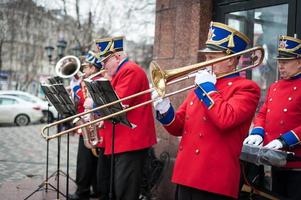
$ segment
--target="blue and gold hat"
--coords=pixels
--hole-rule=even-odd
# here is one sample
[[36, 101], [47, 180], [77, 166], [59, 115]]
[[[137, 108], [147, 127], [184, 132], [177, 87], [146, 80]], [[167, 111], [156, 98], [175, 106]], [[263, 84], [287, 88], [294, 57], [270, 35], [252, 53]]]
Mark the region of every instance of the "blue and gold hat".
[[114, 51], [122, 51], [123, 49], [123, 45], [124, 37], [122, 36], [118, 36], [120, 37], [115, 37], [111, 38], [113, 39], [113, 47]]
[[278, 51], [278, 55], [276, 59], [294, 59], [301, 58], [301, 40], [293, 37], [287, 36], [280, 36], [279, 39]]
[[224, 52], [227, 54], [231, 54], [239, 52], [245, 50], [250, 41], [248, 37], [242, 33], [222, 23], [215, 22], [211, 22], [208, 34], [208, 38], [206, 42], [206, 48], [204, 49], [199, 50], [199, 52], [205, 52], [203, 53], [210, 52]]
[[87, 64], [91, 64], [95, 66], [95, 67], [99, 69], [103, 69], [103, 65], [101, 61], [102, 60], [97, 58], [95, 53], [91, 51], [89, 51], [85, 56], [85, 60], [83, 64], [82, 64], [83, 66]]
[[124, 38], [123, 36], [119, 36], [119, 37], [108, 38], [98, 39], [95, 40], [96, 46], [97, 47], [99, 51], [96, 56], [99, 58], [102, 57], [102, 60], [106, 59], [110, 54], [120, 51], [123, 51], [123, 42]]

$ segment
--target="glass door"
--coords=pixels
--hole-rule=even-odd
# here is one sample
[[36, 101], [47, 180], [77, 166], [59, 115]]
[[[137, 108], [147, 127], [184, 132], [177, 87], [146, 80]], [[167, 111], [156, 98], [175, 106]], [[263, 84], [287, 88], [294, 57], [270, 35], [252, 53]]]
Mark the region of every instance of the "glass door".
[[301, 25], [301, 13], [297, 11], [301, 8], [301, 1], [293, 0], [214, 0], [214, 15], [213, 20], [223, 22], [240, 31], [246, 34], [252, 41], [251, 46], [260, 45], [265, 49], [265, 58], [262, 65], [252, 70], [247, 71], [246, 74], [247, 78], [251, 79], [257, 82], [261, 89], [262, 96], [259, 107], [263, 102], [267, 89], [274, 81], [278, 80], [278, 75], [277, 64], [275, 59], [277, 52], [278, 39], [279, 35], [287, 35], [294, 36], [295, 32], [301, 39], [301, 27], [297, 25]]
[[252, 74], [248, 76], [258, 83], [262, 91], [263, 96], [270, 84], [277, 80], [278, 76], [276, 60], [274, 59], [277, 55], [277, 51], [278, 39], [279, 35], [287, 35], [288, 8], [288, 4], [281, 4], [283, 5], [272, 6], [244, 11], [233, 12], [226, 14], [226, 23], [232, 27], [244, 33], [246, 33], [253, 42], [252, 46], [261, 45], [265, 50], [265, 57], [264, 61], [262, 65], [250, 71], [248, 71]]

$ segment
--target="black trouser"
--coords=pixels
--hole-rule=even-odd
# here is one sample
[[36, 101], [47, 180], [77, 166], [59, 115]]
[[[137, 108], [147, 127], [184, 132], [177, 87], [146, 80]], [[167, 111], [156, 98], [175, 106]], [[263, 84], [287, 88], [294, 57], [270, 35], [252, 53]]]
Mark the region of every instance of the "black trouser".
[[[239, 199], [250, 199], [250, 193], [246, 192], [243, 192], [242, 189], [244, 184], [249, 185], [252, 187], [254, 187], [260, 190], [266, 190], [265, 184], [264, 166], [262, 165], [258, 166], [254, 164], [242, 161], [241, 164], [241, 175], [240, 182]], [[254, 197], [257, 195], [253, 194], [251, 195], [256, 199], [258, 199]]]
[[99, 148], [98, 166], [97, 173], [97, 181], [99, 189], [100, 198], [98, 199], [102, 200], [106, 200], [109, 199], [109, 194], [110, 176], [110, 157], [105, 155], [104, 154], [104, 148]]
[[143, 170], [144, 163], [148, 155], [148, 149], [139, 150], [117, 154], [115, 156], [115, 161], [114, 166], [115, 164], [114, 188], [115, 200], [137, 200], [139, 197], [141, 184], [142, 180]]
[[301, 186], [300, 188], [301, 180], [301, 171], [295, 171], [284, 169], [279, 169], [272, 167], [272, 192], [282, 197], [286, 200], [300, 200], [301, 198]]
[[98, 158], [93, 155], [91, 150], [85, 147], [83, 138], [81, 135], [79, 138], [78, 152], [77, 157], [77, 161], [76, 178], [77, 190], [76, 192], [78, 196], [82, 198], [85, 197], [89, 197], [90, 193], [90, 188], [92, 185], [93, 192], [96, 193], [98, 191], [96, 182], [97, 178], [97, 173], [96, 175], [97, 169], [97, 159]]
[[233, 200], [234, 198], [229, 197], [217, 194], [204, 191], [189, 187], [181, 185], [177, 185], [176, 194], [176, 200]]

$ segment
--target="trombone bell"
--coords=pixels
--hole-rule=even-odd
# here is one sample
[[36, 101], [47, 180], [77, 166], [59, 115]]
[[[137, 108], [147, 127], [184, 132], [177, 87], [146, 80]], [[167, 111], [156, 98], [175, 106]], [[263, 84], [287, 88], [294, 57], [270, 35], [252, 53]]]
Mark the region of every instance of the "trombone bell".
[[166, 78], [166, 74], [159, 66], [155, 61], [154, 61], [150, 63], [150, 69], [151, 77], [152, 84], [158, 93], [161, 97], [165, 96], [166, 86], [166, 82], [167, 82]]

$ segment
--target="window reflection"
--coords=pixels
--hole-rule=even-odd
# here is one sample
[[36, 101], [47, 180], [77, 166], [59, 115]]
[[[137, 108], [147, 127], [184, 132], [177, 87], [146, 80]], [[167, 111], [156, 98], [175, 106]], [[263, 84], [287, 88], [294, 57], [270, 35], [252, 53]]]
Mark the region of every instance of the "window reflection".
[[234, 28], [246, 34], [249, 38], [253, 40], [253, 46], [257, 45], [261, 45], [265, 50], [265, 58], [262, 66], [256, 68], [252, 70], [252, 79], [258, 83], [261, 89], [262, 94], [262, 98], [260, 101], [260, 105], [263, 103], [267, 88], [275, 81], [278, 79], [278, 75], [277, 66], [275, 58], [277, 54], [278, 36], [281, 35], [286, 35], [287, 31], [288, 9], [288, 4], [283, 4], [281, 5], [267, 7], [244, 11], [234, 12], [230, 13], [226, 15], [226, 20], [229, 25]]

